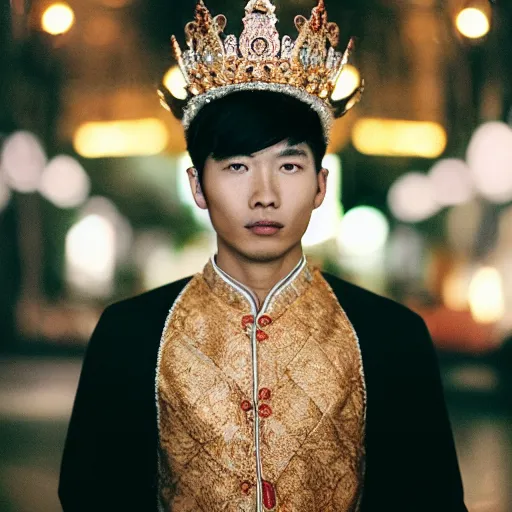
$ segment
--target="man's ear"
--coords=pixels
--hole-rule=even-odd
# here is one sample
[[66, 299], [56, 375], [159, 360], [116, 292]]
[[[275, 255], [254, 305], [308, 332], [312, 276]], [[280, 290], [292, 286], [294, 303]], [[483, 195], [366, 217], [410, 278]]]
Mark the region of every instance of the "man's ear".
[[199, 208], [203, 209], [207, 209], [207, 205], [206, 200], [202, 191], [201, 185], [199, 179], [197, 170], [192, 167], [188, 169], [187, 168], [187, 172], [191, 189], [195, 202]]
[[326, 193], [327, 179], [329, 171], [323, 167], [317, 175], [317, 193], [314, 200], [314, 209], [318, 208], [323, 203]]

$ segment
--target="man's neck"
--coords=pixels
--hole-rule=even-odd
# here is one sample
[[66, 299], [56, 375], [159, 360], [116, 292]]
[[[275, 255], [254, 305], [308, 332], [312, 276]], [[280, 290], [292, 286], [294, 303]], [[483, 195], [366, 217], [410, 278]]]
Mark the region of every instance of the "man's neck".
[[218, 252], [215, 260], [217, 265], [230, 276], [250, 289], [258, 299], [258, 310], [274, 285], [284, 278], [293, 270], [300, 260], [303, 254], [302, 248], [300, 244], [295, 248], [290, 251], [281, 258], [266, 262], [251, 261], [229, 250], [224, 248], [219, 244]]

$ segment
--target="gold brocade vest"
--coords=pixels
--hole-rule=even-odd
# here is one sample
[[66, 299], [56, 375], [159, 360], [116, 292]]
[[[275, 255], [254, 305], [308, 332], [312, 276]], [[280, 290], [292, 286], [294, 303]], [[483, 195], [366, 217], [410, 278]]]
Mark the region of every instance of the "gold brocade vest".
[[356, 334], [333, 292], [318, 270], [309, 268], [304, 256], [293, 271], [273, 288], [259, 311], [252, 293], [217, 267], [212, 257], [201, 273], [194, 276], [176, 300], [168, 316], [161, 339], [156, 376], [156, 392], [159, 434], [159, 506], [162, 511], [171, 512], [345, 512], [358, 510], [361, 497], [365, 458], [364, 441], [366, 398], [361, 354]]

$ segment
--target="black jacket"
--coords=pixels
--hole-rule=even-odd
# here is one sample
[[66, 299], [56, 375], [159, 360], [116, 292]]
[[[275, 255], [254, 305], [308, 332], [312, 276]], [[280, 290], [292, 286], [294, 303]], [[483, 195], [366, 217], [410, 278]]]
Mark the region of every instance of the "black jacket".
[[[398, 304], [357, 287], [328, 274], [324, 274], [357, 333], [362, 353], [367, 392], [366, 469], [361, 512], [465, 512], [461, 479], [434, 349], [425, 325], [420, 317]], [[166, 317], [174, 301], [189, 279], [188, 278], [107, 307], [97, 325], [86, 352], [62, 460], [59, 495], [64, 512], [93, 511], [156, 512], [157, 445], [158, 441], [155, 394], [155, 378], [157, 354]]]

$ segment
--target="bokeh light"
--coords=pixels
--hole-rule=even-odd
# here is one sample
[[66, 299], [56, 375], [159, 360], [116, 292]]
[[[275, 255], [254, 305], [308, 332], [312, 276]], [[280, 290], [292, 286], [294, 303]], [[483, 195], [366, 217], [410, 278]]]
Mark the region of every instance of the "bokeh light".
[[133, 239], [132, 229], [128, 221], [118, 210], [112, 201], [104, 197], [96, 196], [89, 199], [80, 211], [79, 219], [67, 233], [65, 250], [66, 258], [66, 278], [71, 290], [84, 295], [94, 297], [107, 297], [112, 293], [116, 268], [118, 263], [124, 263], [129, 258]]
[[501, 277], [497, 269], [490, 267], [484, 267], [477, 271], [471, 282], [469, 289], [469, 301], [471, 313], [476, 322], [484, 324], [498, 322], [505, 315], [505, 309], [502, 282]]
[[471, 171], [476, 189], [484, 197], [492, 202], [503, 203], [512, 200], [512, 130], [506, 123], [494, 121], [483, 124], [473, 134], [467, 150], [466, 160]]
[[368, 118], [361, 118], [355, 123], [352, 133], [352, 141], [356, 149], [363, 154], [387, 156], [413, 156], [429, 158], [437, 158], [443, 153], [447, 142], [446, 132], [440, 124], [432, 122], [409, 121], [403, 120]]
[[467, 311], [469, 304], [469, 291], [472, 275], [470, 266], [466, 264], [459, 264], [454, 267], [446, 276], [442, 284], [442, 296], [444, 304], [453, 311]]
[[74, 136], [74, 147], [79, 154], [89, 158], [152, 155], [160, 153], [166, 148], [168, 140], [168, 134], [166, 126], [161, 120], [153, 118], [125, 121], [95, 122], [86, 123], [80, 126]]
[[46, 155], [42, 146], [38, 138], [32, 133], [25, 131], [20, 131], [14, 133], [5, 140], [2, 150], [0, 165], [3, 171], [6, 183], [14, 190], [24, 193], [35, 192], [38, 188], [42, 173], [46, 163]]
[[460, 204], [471, 200], [474, 195], [474, 191], [470, 169], [462, 159], [443, 159], [438, 162], [430, 169], [429, 176], [435, 201], [442, 206], [450, 206]]
[[132, 248], [133, 240], [133, 229], [128, 219], [122, 214], [111, 200], [105, 197], [99, 196], [95, 196], [90, 198], [84, 206], [80, 210], [80, 217], [82, 218], [88, 215], [98, 215], [108, 220], [114, 227], [116, 238], [116, 259], [118, 263], [123, 263], [127, 261], [131, 255], [130, 252]]
[[163, 82], [165, 86], [171, 93], [174, 97], [182, 100], [186, 99], [188, 94], [186, 88], [186, 82], [180, 69], [178, 66], [172, 66], [167, 72], [164, 76]]
[[111, 293], [115, 269], [116, 255], [116, 236], [114, 226], [110, 220], [100, 215], [94, 214], [86, 216], [76, 223], [69, 231], [66, 237], [66, 267], [68, 282], [83, 293], [95, 296], [107, 296]]
[[52, 35], [57, 35], [65, 33], [69, 31], [73, 24], [75, 19], [75, 16], [73, 11], [69, 5], [65, 3], [60, 2], [50, 5], [44, 12], [41, 19], [42, 29]]
[[340, 249], [343, 254], [354, 256], [362, 256], [372, 254], [384, 247], [389, 235], [389, 224], [384, 214], [379, 210], [375, 208], [366, 206], [359, 206], [348, 211], [344, 216], [341, 223], [340, 232], [337, 240]]
[[336, 84], [330, 99], [335, 101], [340, 100], [349, 96], [360, 86], [361, 82], [360, 74], [357, 68], [350, 64], [346, 64], [343, 68], [336, 82]]
[[439, 206], [435, 199], [431, 182], [428, 176], [417, 172], [410, 172], [399, 178], [391, 187], [388, 194], [388, 202], [390, 209], [395, 217], [400, 220], [407, 222], [419, 222], [428, 219], [439, 211]]
[[481, 10], [473, 7], [469, 7], [462, 10], [456, 17], [456, 25], [459, 32], [467, 38], [476, 39], [483, 37], [490, 31], [490, 22], [486, 14]]
[[90, 189], [90, 181], [88, 175], [78, 161], [71, 157], [66, 155], [59, 155], [52, 159], [46, 167], [42, 175], [39, 190], [41, 194], [55, 205], [61, 208], [71, 208], [79, 206], [87, 199]]

